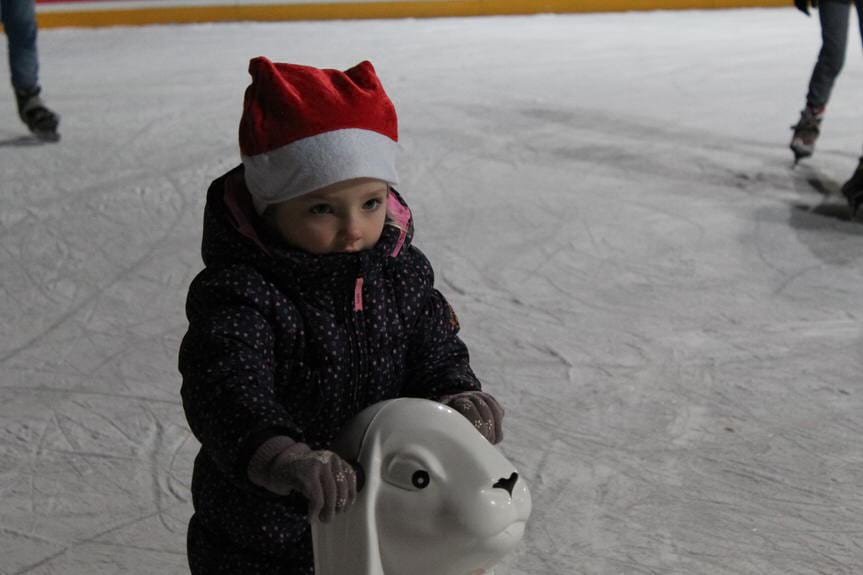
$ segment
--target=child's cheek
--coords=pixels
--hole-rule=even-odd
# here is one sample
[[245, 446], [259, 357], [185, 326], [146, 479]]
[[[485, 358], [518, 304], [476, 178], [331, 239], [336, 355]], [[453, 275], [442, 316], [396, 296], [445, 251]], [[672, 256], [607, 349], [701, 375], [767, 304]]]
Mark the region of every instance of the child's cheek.
[[316, 253], [322, 253], [332, 251], [335, 240], [336, 232], [326, 225], [317, 225], [309, 228], [306, 234], [309, 243], [314, 246]]

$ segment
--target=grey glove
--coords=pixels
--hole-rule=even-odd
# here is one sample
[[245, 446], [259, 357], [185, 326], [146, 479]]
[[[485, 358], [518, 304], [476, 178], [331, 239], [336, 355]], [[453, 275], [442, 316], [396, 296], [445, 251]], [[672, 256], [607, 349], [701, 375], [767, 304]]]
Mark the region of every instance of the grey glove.
[[440, 402], [444, 404], [465, 416], [490, 443], [497, 444], [503, 439], [502, 422], [504, 415], [504, 410], [494, 397], [483, 391], [468, 391], [442, 397]]
[[249, 464], [248, 474], [251, 481], [278, 495], [286, 495], [295, 491], [306, 497], [309, 502], [309, 518], [317, 517], [324, 522], [330, 521], [336, 513], [342, 513], [355, 502], [357, 494], [357, 479], [353, 467], [336, 454], [327, 450], [313, 450], [306, 444], [294, 441], [286, 437], [274, 437], [259, 447]]

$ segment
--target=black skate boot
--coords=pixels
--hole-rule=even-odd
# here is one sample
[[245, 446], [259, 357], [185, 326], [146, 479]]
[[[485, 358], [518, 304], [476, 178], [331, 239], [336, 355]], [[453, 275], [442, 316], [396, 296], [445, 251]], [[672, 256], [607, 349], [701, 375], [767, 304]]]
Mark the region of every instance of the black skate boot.
[[59, 123], [59, 116], [46, 107], [39, 95], [41, 91], [41, 87], [37, 87], [28, 92], [15, 91], [19, 114], [21, 119], [38, 139], [49, 142], [55, 142], [59, 140], [60, 136], [57, 130]]
[[842, 186], [841, 190], [848, 202], [850, 216], [852, 220], [863, 221], [863, 191], [863, 157], [861, 157], [858, 165], [852, 177]]
[[814, 152], [816, 141], [820, 133], [820, 126], [824, 113], [825, 107], [813, 108], [808, 105], [801, 113], [801, 117], [797, 124], [791, 127], [794, 131], [790, 147], [795, 156], [795, 164], [804, 158], [810, 157]]

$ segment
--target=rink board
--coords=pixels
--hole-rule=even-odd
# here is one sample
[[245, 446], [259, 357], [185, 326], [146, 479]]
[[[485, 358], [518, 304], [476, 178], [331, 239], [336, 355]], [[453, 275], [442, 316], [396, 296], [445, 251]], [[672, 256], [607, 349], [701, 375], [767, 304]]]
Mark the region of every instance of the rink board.
[[307, 0], [38, 0], [37, 7], [40, 27], [96, 27], [103, 26], [232, 21], [261, 21], [451, 17], [556, 13], [640, 11], [647, 10], [710, 9], [757, 7], [786, 7], [791, 5], [790, 0], [493, 0], [411, 0], [407, 1], [335, 0], [324, 2]]

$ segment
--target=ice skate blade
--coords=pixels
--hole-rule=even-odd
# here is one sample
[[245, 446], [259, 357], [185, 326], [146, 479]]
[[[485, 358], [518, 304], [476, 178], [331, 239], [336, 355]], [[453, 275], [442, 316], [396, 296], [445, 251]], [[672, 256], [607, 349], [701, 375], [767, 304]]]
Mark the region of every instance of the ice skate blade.
[[789, 146], [794, 155], [794, 167], [802, 160], [811, 157], [813, 154], [813, 152], [809, 150], [802, 150], [793, 146]]
[[51, 143], [55, 143], [60, 141], [61, 137], [58, 132], [34, 131], [32, 133], [34, 137], [38, 140], [42, 142]]

